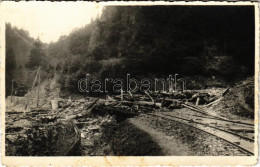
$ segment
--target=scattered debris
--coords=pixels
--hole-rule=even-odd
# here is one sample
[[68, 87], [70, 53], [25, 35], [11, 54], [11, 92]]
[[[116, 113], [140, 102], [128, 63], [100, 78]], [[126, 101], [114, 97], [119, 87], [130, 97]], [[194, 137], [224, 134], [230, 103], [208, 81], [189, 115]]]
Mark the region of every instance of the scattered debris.
[[[133, 94], [130, 92], [125, 93], [121, 92], [120, 95], [106, 96], [106, 99], [89, 97], [77, 100], [56, 98], [52, 98], [44, 102], [38, 101], [46, 107], [35, 107], [29, 106], [26, 112], [18, 112], [10, 110], [6, 112], [6, 155], [33, 155], [37, 156], [44, 155], [98, 155], [122, 155], [123, 149], [114, 143], [108, 142], [109, 138], [118, 141], [116, 136], [111, 137], [110, 132], [117, 133], [112, 129], [120, 125], [124, 125], [125, 120], [130, 117], [134, 117], [140, 114], [162, 111], [164, 109], [177, 109], [186, 108], [216, 119], [223, 119], [222, 117], [214, 115], [205, 109], [209, 106], [213, 106], [218, 103], [226, 96], [228, 96], [231, 89], [228, 88], [219, 93], [214, 94], [206, 92], [185, 90], [187, 91], [170, 93], [164, 92], [146, 92], [143, 94]], [[244, 128], [239, 129], [229, 128], [230, 131], [242, 133], [252, 131], [253, 130]], [[140, 155], [133, 152], [133, 154], [127, 153], [124, 155]], [[153, 149], [160, 151], [155, 144]], [[20, 99], [23, 102], [29, 99]], [[138, 135], [131, 132], [133, 136]], [[150, 155], [157, 155], [155, 152]], [[130, 136], [125, 136], [126, 140]], [[195, 120], [190, 123], [197, 122]]]

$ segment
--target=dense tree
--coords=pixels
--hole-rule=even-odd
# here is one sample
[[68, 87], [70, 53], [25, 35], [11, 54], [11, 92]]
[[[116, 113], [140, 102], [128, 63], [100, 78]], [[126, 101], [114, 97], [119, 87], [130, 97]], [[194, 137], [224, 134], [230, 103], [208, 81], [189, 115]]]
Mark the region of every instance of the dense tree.
[[[16, 95], [23, 96], [28, 90], [31, 87], [33, 80], [30, 78], [35, 77], [36, 71], [38, 69], [29, 69], [25, 68], [26, 64], [27, 64], [30, 57], [30, 53], [35, 52], [32, 48], [36, 48], [34, 44], [36, 42], [40, 43], [42, 51], [45, 50], [46, 45], [41, 43], [30, 37], [28, 32], [22, 29], [17, 29], [19, 28], [12, 26], [9, 22], [8, 24], [7, 22], [5, 32], [6, 30], [5, 36], [6, 34], [6, 81], [6, 96], [9, 96], [11, 94], [12, 80], [14, 80], [14, 87], [16, 94]], [[49, 75], [45, 67], [42, 72], [42, 77], [47, 78], [52, 75]], [[48, 64], [44, 62], [44, 65], [48, 66]], [[52, 61], [53, 64], [56, 61]]]
[[[90, 73], [96, 77], [104, 78], [110, 76], [121, 77], [128, 73], [138, 76], [162, 76], [168, 74], [178, 73], [186, 76], [197, 75], [202, 75], [206, 77], [217, 76], [221, 77], [229, 81], [254, 74], [254, 12], [253, 7], [245, 6], [149, 6], [109, 6], [104, 9], [101, 17], [83, 28], [74, 31], [67, 37], [60, 40], [49, 49], [53, 50], [57, 50], [56, 55], [65, 55], [79, 59], [81, 63], [57, 56], [55, 59], [61, 59], [71, 66], [69, 74], [66, 70], [62, 70], [64, 75], [68, 75], [68, 78], [73, 78], [73, 82], [80, 77], [82, 73]], [[68, 85], [76, 89], [77, 85], [70, 82]]]
[[34, 46], [32, 50], [31, 51], [28, 63], [25, 65], [29, 68], [33, 68], [38, 67], [44, 65], [45, 65], [45, 53], [42, 47], [42, 44], [39, 39], [34, 43]]

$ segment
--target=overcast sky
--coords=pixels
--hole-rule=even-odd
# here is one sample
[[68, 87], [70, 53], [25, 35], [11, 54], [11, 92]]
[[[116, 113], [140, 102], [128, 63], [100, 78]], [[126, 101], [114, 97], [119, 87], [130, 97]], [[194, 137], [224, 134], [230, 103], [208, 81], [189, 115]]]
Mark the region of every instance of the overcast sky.
[[82, 27], [91, 22], [91, 18], [95, 18], [102, 14], [102, 6], [96, 3], [76, 2], [68, 2], [64, 3], [56, 2], [5, 2], [1, 5], [4, 15], [5, 21], [10, 23], [14, 26], [21, 28], [28, 31], [32, 37], [37, 38], [39, 37], [42, 41], [48, 43], [57, 41], [61, 35], [66, 35], [70, 33], [73, 29]]

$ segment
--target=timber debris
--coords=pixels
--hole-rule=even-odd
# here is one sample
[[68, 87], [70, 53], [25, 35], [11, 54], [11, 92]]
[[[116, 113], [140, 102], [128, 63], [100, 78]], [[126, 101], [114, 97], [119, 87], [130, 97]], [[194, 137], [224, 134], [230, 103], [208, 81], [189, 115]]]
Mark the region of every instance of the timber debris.
[[[33, 155], [37, 156], [44, 155], [79, 155], [83, 152], [92, 154], [86, 150], [91, 150], [94, 146], [95, 141], [102, 137], [103, 132], [106, 127], [123, 121], [128, 118], [136, 116], [140, 114], [158, 113], [168, 110], [174, 111], [177, 109], [185, 108], [193, 111], [199, 114], [202, 114], [201, 119], [204, 119], [203, 116], [209, 119], [228, 121], [235, 124], [243, 124], [247, 127], [242, 127], [227, 128], [227, 130], [233, 133], [253, 133], [252, 128], [247, 128], [252, 125], [239, 121], [229, 121], [222, 117], [214, 115], [207, 110], [208, 106], [219, 102], [226, 93], [228, 89], [226, 89], [222, 95], [213, 95], [208, 93], [196, 91], [172, 92], [147, 92], [136, 94], [129, 92], [125, 93], [121, 92], [120, 95], [107, 95], [106, 98], [94, 98], [90, 97], [78, 100], [65, 99], [59, 98], [49, 100], [49, 108], [33, 107], [29, 107], [31, 111], [23, 112], [8, 111], [6, 115], [6, 141], [7, 145], [6, 150], [7, 155]], [[204, 124], [183, 116], [182, 120], [189, 121], [189, 124]], [[25, 106], [27, 107], [28, 101]]]

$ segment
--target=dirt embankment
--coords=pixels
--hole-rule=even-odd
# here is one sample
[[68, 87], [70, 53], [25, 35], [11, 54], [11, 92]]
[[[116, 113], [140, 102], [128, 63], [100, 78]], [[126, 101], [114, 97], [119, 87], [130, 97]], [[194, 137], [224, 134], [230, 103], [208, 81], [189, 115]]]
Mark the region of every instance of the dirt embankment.
[[212, 108], [213, 110], [229, 115], [229, 114], [233, 114], [244, 117], [250, 118], [254, 118], [254, 98], [255, 94], [254, 83], [254, 77], [251, 77], [239, 82], [232, 87], [231, 87], [229, 91], [219, 103]]

